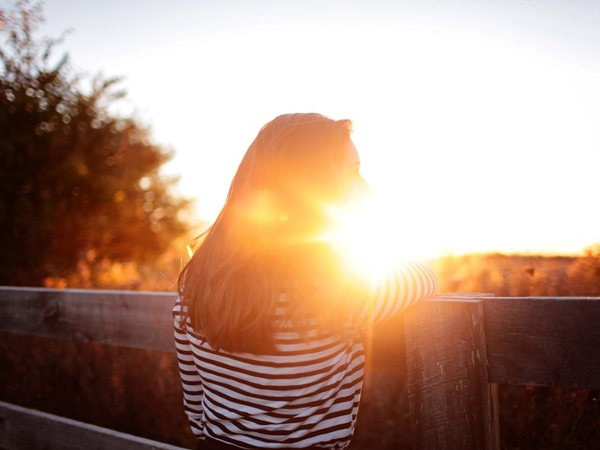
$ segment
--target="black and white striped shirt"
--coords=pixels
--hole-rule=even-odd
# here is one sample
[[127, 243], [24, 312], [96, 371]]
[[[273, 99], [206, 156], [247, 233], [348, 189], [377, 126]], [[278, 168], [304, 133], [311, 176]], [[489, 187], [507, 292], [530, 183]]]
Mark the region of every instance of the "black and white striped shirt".
[[[332, 449], [343, 449], [349, 444], [354, 431], [365, 367], [364, 345], [354, 323], [349, 318], [344, 326], [349, 333], [329, 333], [312, 329], [304, 336], [290, 325], [279, 325], [275, 334], [276, 351], [271, 354], [230, 353], [212, 348], [199, 333], [191, 329], [190, 322], [182, 323], [182, 310], [186, 303], [178, 299], [173, 310], [175, 322], [175, 340], [184, 395], [184, 406], [194, 434], [201, 440], [206, 436], [242, 448], [302, 448], [314, 446]], [[422, 298], [433, 296], [437, 291], [437, 279], [432, 269], [425, 264], [413, 262], [404, 264], [396, 270], [374, 291], [371, 304], [365, 304], [360, 314], [377, 322], [399, 313]], [[282, 294], [279, 310], [285, 307], [286, 299]]]

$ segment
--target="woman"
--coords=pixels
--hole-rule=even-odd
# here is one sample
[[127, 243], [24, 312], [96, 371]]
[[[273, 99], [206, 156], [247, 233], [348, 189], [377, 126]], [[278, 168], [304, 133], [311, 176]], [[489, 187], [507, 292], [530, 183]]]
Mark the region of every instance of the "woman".
[[360, 334], [361, 328], [399, 313], [420, 299], [436, 294], [437, 281], [432, 270], [422, 263], [407, 263], [393, 271], [380, 285], [372, 287], [367, 278], [356, 273], [335, 248], [336, 212], [360, 200], [367, 186], [360, 175], [358, 154], [350, 138], [351, 121], [335, 121], [318, 114], [291, 114], [278, 117], [263, 127], [247, 151], [232, 182], [224, 208], [179, 277], [180, 296], [174, 308], [176, 344], [184, 393], [184, 405], [194, 434], [200, 440], [199, 449], [272, 448], [345, 448], [350, 442], [355, 425], [365, 365], [364, 348]]

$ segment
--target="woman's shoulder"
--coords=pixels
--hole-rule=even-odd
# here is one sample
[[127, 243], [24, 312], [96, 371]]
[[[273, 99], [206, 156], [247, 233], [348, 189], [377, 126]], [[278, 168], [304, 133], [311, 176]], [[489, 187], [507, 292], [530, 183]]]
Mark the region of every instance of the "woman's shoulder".
[[181, 295], [179, 295], [176, 300], [174, 305], [172, 309], [172, 315], [174, 319], [174, 324], [175, 328], [181, 331], [186, 332], [193, 330], [190, 318], [187, 313], [188, 309], [188, 305], [186, 299]]
[[176, 299], [175, 303], [172, 309], [172, 314], [175, 316], [180, 316], [186, 312], [187, 312], [187, 302], [182, 295], [178, 295]]

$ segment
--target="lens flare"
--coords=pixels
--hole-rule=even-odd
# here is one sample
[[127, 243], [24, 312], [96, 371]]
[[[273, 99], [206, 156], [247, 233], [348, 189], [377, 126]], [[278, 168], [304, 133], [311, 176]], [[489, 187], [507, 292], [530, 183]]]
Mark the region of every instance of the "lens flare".
[[366, 275], [374, 282], [384, 275], [395, 265], [399, 263], [408, 256], [403, 252], [398, 237], [399, 233], [395, 225], [396, 221], [390, 216], [390, 210], [372, 196], [365, 198], [342, 207], [329, 208], [329, 215], [332, 220], [332, 229], [326, 238], [333, 243], [335, 249], [343, 255], [350, 268]]

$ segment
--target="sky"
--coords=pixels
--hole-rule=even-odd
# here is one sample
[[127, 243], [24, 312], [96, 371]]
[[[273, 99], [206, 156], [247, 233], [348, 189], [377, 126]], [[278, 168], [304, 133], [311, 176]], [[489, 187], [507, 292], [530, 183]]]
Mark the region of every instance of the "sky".
[[237, 164], [263, 124], [278, 115], [291, 112], [319, 112], [335, 119], [349, 118], [355, 123], [353, 139], [361, 156], [363, 175], [384, 208], [378, 221], [400, 248], [419, 257], [478, 252], [580, 254], [589, 245], [600, 242], [599, 181], [600, 151], [600, 2], [575, 0], [431, 1], [292, 1], [90, 0], [82, 1], [46, 0], [43, 34], [53, 36], [72, 28], [61, 49], [69, 52], [73, 66], [80, 72], [124, 77], [121, 85], [129, 93], [121, 112], [134, 113], [152, 128], [155, 141], [173, 149], [176, 155], [163, 171], [180, 176], [178, 191], [196, 200], [197, 216], [208, 223], [218, 214]]

